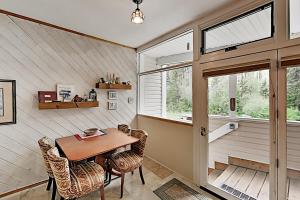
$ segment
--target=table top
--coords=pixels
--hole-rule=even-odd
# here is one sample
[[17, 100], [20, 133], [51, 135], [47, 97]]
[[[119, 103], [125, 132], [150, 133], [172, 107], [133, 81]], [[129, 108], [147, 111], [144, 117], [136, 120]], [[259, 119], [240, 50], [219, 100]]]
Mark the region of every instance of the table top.
[[99, 136], [80, 140], [73, 136], [75, 135], [56, 139], [56, 143], [63, 152], [67, 158], [71, 161], [78, 161], [93, 157], [113, 150], [139, 141], [139, 139], [125, 134], [117, 129], [113, 128], [108, 128], [110, 129], [106, 129], [107, 133], [106, 135]]

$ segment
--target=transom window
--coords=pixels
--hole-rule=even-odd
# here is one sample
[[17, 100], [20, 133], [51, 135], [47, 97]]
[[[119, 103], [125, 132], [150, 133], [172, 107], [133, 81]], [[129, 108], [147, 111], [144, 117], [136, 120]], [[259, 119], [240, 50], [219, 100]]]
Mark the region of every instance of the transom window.
[[264, 39], [268, 38], [273, 37], [274, 28], [273, 27], [273, 4], [271, 3], [239, 16], [211, 27], [202, 31], [202, 52], [203, 54], [224, 49], [226, 51], [235, 49], [240, 45]]

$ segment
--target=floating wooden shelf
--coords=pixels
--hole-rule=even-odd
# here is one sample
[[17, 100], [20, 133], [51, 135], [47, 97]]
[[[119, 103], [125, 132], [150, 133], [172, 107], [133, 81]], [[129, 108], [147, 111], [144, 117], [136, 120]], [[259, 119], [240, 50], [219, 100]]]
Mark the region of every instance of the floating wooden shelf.
[[103, 89], [116, 89], [131, 90], [132, 88], [132, 86], [131, 85], [119, 84], [112, 84], [100, 83], [96, 83], [96, 88]]
[[39, 108], [40, 110], [45, 109], [63, 109], [80, 108], [86, 108], [99, 107], [99, 101], [96, 101], [92, 102], [57, 102], [43, 103], [39, 103]]

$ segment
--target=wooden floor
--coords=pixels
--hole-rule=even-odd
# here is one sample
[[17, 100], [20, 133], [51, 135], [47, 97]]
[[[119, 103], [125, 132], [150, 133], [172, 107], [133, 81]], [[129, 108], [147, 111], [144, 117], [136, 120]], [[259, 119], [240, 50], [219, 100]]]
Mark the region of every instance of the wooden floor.
[[[209, 183], [226, 191], [244, 200], [269, 200], [269, 173], [254, 170], [232, 165], [230, 165], [223, 171], [219, 170], [215, 170], [210, 173], [209, 178]], [[300, 179], [293, 178], [289, 178], [287, 182], [287, 188], [288, 188], [287, 192], [288, 200], [300, 200]]]

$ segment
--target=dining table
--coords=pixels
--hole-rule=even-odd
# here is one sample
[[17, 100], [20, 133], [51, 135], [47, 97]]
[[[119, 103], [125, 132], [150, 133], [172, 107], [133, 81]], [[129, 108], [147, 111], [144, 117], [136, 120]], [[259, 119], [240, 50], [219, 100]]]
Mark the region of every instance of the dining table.
[[123, 132], [115, 128], [109, 128], [102, 130], [103, 134], [98, 136], [90, 137], [83, 139], [77, 135], [73, 135], [56, 139], [55, 144], [61, 154], [67, 158], [71, 163], [74, 163], [90, 159], [94, 159], [96, 156], [104, 159], [102, 160], [102, 162], [100, 158], [99, 164], [106, 170], [106, 175], [105, 179], [107, 182], [108, 176], [107, 172], [108, 168], [108, 160], [112, 153], [114, 153], [118, 148], [123, 147], [135, 143], [139, 141], [139, 139], [126, 134]]

